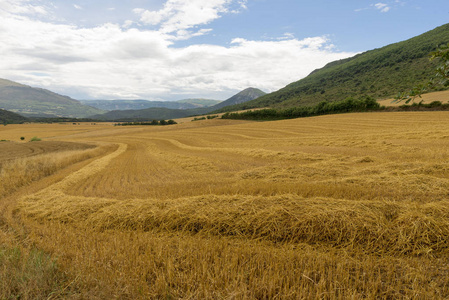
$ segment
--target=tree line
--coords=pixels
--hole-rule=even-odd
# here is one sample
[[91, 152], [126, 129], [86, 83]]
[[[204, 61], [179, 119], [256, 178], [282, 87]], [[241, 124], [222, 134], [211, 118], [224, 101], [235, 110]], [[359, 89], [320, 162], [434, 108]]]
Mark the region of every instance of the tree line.
[[150, 121], [152, 122], [125, 122], [113, 124], [116, 126], [124, 126], [143, 125], [156, 126], [160, 125], [164, 126], [165, 125], [172, 125], [177, 124], [177, 122], [173, 120], [167, 120], [169, 121], [163, 120], [159, 120], [161, 121], [155, 120]]
[[271, 109], [251, 110], [239, 113], [226, 113], [221, 117], [225, 119], [262, 120], [272, 120], [289, 119], [322, 115], [331, 114], [353, 112], [362, 112], [379, 110], [381, 107], [379, 103], [373, 98], [368, 96], [362, 96], [361, 98], [357, 99], [350, 97], [342, 101], [329, 102], [323, 101], [316, 106], [294, 107], [283, 109]]

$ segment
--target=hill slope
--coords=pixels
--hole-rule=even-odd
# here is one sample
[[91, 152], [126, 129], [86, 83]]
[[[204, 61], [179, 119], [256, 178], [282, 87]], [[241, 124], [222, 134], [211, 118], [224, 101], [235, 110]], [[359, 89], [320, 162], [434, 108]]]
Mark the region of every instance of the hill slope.
[[82, 103], [69, 97], [60, 95], [45, 89], [35, 88], [4, 79], [0, 79], [0, 108], [12, 111], [24, 115], [52, 115], [68, 117], [86, 117], [90, 115], [103, 113], [103, 111], [99, 109], [80, 104]]
[[16, 113], [1, 109], [0, 110], [0, 124], [13, 124], [22, 123], [28, 120], [24, 117]]
[[240, 104], [256, 99], [264, 95], [266, 95], [267, 94], [259, 89], [253, 88], [250, 87], [242, 91], [228, 99], [212, 107], [215, 110], [228, 106]]
[[276, 92], [271, 93], [261, 97], [256, 100], [224, 109], [221, 111], [227, 111], [261, 107], [287, 107], [313, 105], [321, 101], [339, 101], [351, 96], [358, 97], [365, 95], [371, 96], [377, 99], [383, 99], [395, 96], [400, 91], [409, 89], [416, 84], [428, 80], [433, 74], [437, 62], [430, 62], [428, 54], [440, 45], [449, 43], [449, 23], [414, 38], [360, 54], [350, 58], [329, 63], [321, 69], [315, 71], [305, 78], [290, 84]]
[[242, 103], [253, 100], [265, 93], [258, 89], [253, 88], [249, 88], [242, 91], [228, 99], [213, 106], [182, 110], [182, 109], [152, 108], [137, 110], [129, 110], [111, 111], [101, 115], [91, 116], [95, 119], [111, 121], [129, 121], [150, 120], [171, 119], [180, 118], [197, 115], [206, 114], [217, 110], [223, 107], [223, 105], [231, 105], [239, 103]]

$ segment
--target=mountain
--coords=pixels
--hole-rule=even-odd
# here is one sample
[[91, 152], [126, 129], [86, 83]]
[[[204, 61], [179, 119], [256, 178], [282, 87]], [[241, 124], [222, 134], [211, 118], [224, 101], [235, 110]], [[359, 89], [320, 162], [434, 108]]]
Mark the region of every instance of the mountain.
[[223, 105], [232, 105], [253, 100], [265, 93], [260, 90], [253, 88], [249, 88], [242, 91], [228, 99], [213, 106], [207, 107], [203, 107], [192, 109], [179, 109], [157, 108], [150, 108], [138, 110], [127, 110], [111, 111], [101, 115], [92, 116], [91, 118], [108, 121], [133, 121], [171, 119], [180, 118], [197, 115], [206, 114], [213, 112], [223, 107]]
[[135, 110], [151, 108], [159, 108], [182, 109], [192, 109], [200, 107], [204, 107], [213, 105], [221, 102], [216, 100], [202, 99], [187, 99], [176, 101], [155, 101], [143, 100], [139, 99], [137, 100], [80, 100], [81, 104], [87, 105], [103, 110], [107, 111], [120, 110]]
[[266, 95], [267, 94], [259, 89], [253, 88], [250, 87], [242, 91], [228, 99], [222, 102], [211, 107], [215, 110], [221, 109], [221, 108], [233, 105], [241, 104], [258, 98], [264, 95]]
[[22, 123], [27, 121], [27, 118], [24, 117], [16, 113], [12, 112], [2, 109], [0, 109], [0, 124], [17, 124]]
[[265, 107], [282, 108], [298, 106], [311, 106], [323, 101], [334, 101], [343, 100], [351, 96], [356, 98], [365, 95], [380, 99], [393, 98], [398, 92], [408, 90], [417, 84], [425, 82], [433, 76], [437, 61], [429, 61], [429, 52], [436, 50], [440, 45], [449, 43], [449, 24], [447, 24], [408, 40], [365, 52], [350, 58], [332, 62], [321, 69], [315, 70], [305, 78], [290, 84], [278, 91], [268, 94], [257, 99], [246, 103], [228, 107], [221, 111], [232, 111], [251, 108]]
[[32, 115], [53, 116], [76, 117], [86, 117], [90, 115], [103, 113], [104, 111], [88, 106], [82, 104], [78, 101], [66, 96], [63, 96], [45, 89], [35, 88], [4, 79], [0, 79], [0, 108], [2, 108], [25, 116]]

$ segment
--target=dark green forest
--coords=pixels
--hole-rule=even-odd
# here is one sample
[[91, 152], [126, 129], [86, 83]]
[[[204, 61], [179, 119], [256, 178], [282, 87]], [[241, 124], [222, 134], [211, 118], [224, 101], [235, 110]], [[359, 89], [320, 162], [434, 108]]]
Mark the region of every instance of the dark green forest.
[[382, 106], [373, 98], [368, 96], [364, 96], [357, 99], [350, 97], [342, 101], [329, 102], [325, 101], [320, 102], [318, 105], [310, 106], [304, 106], [279, 109], [271, 108], [255, 110], [251, 110], [239, 113], [233, 113], [229, 112], [222, 115], [222, 119], [234, 119], [247, 120], [264, 121], [299, 118], [332, 114], [347, 113], [353, 112], [394, 111], [417, 111], [440, 110], [449, 110], [449, 103], [443, 103], [439, 101], [435, 101], [428, 104], [418, 103], [414, 103], [411, 105], [404, 105], [397, 107], [386, 107]]
[[16, 113], [2, 109], [0, 109], [0, 124], [5, 124], [3, 125], [10, 124], [18, 124], [26, 122], [28, 119]]
[[351, 97], [341, 101], [331, 102], [321, 101], [318, 105], [312, 106], [290, 107], [292, 108], [278, 109], [270, 108], [268, 109], [252, 110], [240, 113], [225, 113], [221, 118], [226, 119], [261, 120], [272, 120], [289, 119], [339, 113], [356, 112], [362, 112], [379, 110], [381, 108], [379, 103], [374, 98], [366, 96], [359, 99], [355, 99]]

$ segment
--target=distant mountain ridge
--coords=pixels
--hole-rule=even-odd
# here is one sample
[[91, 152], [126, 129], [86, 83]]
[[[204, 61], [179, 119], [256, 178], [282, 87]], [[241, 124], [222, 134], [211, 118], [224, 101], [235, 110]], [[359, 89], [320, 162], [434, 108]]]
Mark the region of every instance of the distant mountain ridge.
[[160, 107], [154, 108], [155, 107], [151, 108], [136, 110], [118, 110], [110, 111], [104, 114], [92, 116], [92, 118], [104, 121], [120, 121], [124, 122], [141, 121], [164, 120], [187, 117], [191, 115], [190, 110], [171, 109], [167, 108]]
[[8, 80], [4, 79], [0, 79], [0, 108], [4, 109], [26, 116], [32, 115], [36, 116], [40, 115], [45, 116], [81, 117], [86, 117], [95, 114], [100, 114], [105, 112], [101, 110], [81, 104], [80, 102], [69, 97], [60, 95], [45, 89], [37, 88], [32, 87]]
[[214, 109], [212, 110], [217, 110], [227, 106], [235, 105], [251, 101], [267, 94], [259, 89], [250, 87], [242, 91], [228, 99], [212, 107]]
[[222, 100], [218, 100], [199, 98], [188, 98], [190, 99], [185, 99], [174, 101], [178, 103], [183, 103], [193, 105], [196, 107], [208, 107], [213, 106], [222, 102], [224, 102]]
[[214, 105], [222, 102], [217, 100], [196, 98], [194, 99], [186, 99], [175, 101], [153, 101], [140, 99], [132, 100], [79, 100], [82, 104], [91, 106], [103, 110], [107, 111], [120, 110], [135, 110], [151, 108], [159, 108], [182, 109], [192, 109], [202, 107], [206, 107]]
[[253, 100], [260, 96], [266, 94], [262, 91], [255, 88], [248, 88], [244, 90], [226, 100], [213, 106], [200, 108], [182, 110], [178, 109], [156, 108], [151, 108], [139, 110], [129, 110], [111, 111], [101, 115], [92, 116], [92, 118], [108, 121], [134, 121], [151, 120], [172, 119], [198, 115], [207, 114], [216, 111], [226, 105], [232, 105]]
[[430, 62], [428, 54], [437, 49], [440, 45], [449, 43], [449, 23], [408, 40], [365, 52], [350, 58], [332, 62], [320, 69], [314, 71], [306, 77], [298, 81], [294, 82], [275, 92], [263, 96], [255, 100], [221, 109], [221, 111], [233, 111], [245, 109], [264, 107], [281, 108], [300, 106], [312, 106], [322, 101], [336, 101], [343, 100], [349, 97], [360, 97], [365, 95], [380, 99], [393, 98], [398, 92], [407, 90], [416, 84], [426, 82], [434, 73], [436, 61]]

